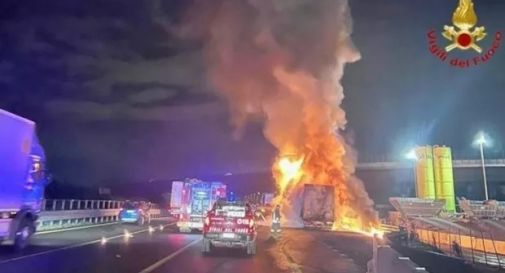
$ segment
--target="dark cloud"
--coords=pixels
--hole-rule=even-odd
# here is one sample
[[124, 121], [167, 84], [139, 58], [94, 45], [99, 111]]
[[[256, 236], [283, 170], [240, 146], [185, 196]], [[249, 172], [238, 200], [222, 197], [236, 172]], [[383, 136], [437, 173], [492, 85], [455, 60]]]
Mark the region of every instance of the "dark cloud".
[[172, 98], [177, 94], [177, 91], [168, 89], [158, 88], [155, 87], [150, 89], [146, 89], [140, 92], [137, 92], [129, 96], [128, 98], [131, 103], [138, 104], [145, 104], [154, 103]]
[[[159, 99], [170, 105], [170, 98], [177, 99], [180, 92], [186, 90], [196, 93], [206, 92], [202, 75], [201, 54], [198, 47], [190, 45], [175, 38], [169, 29], [178, 14], [171, 13], [180, 6], [180, 1], [111, 1], [93, 0], [85, 2], [70, 0], [68, 1], [55, 1], [41, 5], [35, 1], [8, 1], [0, 4], [0, 9], [10, 11], [5, 13], [0, 29], [2, 35], [0, 71], [0, 82], [3, 86], [0, 102], [5, 108], [12, 108], [13, 103], [23, 106], [38, 105], [61, 105], [62, 101], [78, 100], [80, 106], [86, 104], [102, 115], [104, 111], [95, 105], [107, 104], [116, 109], [125, 107], [120, 105], [131, 103], [144, 104]], [[68, 108], [63, 106], [60, 111]]]
[[[1, 0], [0, 8], [0, 107], [38, 121], [42, 140], [47, 147], [53, 171], [79, 183], [98, 183], [106, 177], [142, 178], [154, 174], [161, 176], [190, 173], [190, 164], [202, 172], [224, 172], [249, 165], [268, 165], [272, 152], [261, 136], [261, 130], [257, 125], [246, 129], [243, 142], [233, 142], [230, 137], [225, 106], [219, 103], [205, 82], [199, 42], [182, 40], [173, 34], [186, 12], [190, 0], [68, 0]], [[505, 44], [488, 64], [466, 70], [450, 68], [429, 54], [427, 49], [426, 32], [432, 28], [440, 30], [447, 24], [458, 1], [422, 0], [350, 0], [350, 6], [354, 22], [352, 38], [362, 57], [360, 61], [347, 66], [343, 79], [345, 94], [344, 104], [348, 121], [347, 127], [355, 132], [356, 146], [362, 158], [370, 154], [401, 154], [401, 150], [415, 143], [439, 143], [453, 146], [456, 151], [478, 157], [470, 144], [475, 131], [486, 128], [496, 141], [489, 151], [490, 157], [503, 155], [502, 139], [505, 135], [505, 125], [502, 121], [505, 79], [502, 72], [505, 61]], [[484, 25], [490, 33], [500, 30], [505, 33], [505, 0], [480, 0], [475, 2], [479, 23]], [[301, 10], [298, 20], [299, 25], [310, 24], [310, 15]], [[302, 1], [279, 1], [274, 4], [295, 6]], [[144, 166], [138, 173], [133, 173], [137, 166]], [[201, 18], [202, 24], [213, 18]], [[300, 47], [297, 54], [307, 54]], [[212, 6], [215, 1], [207, 0], [208, 5]]]
[[64, 100], [53, 100], [45, 103], [45, 111], [51, 115], [62, 119], [66, 119], [74, 117], [83, 120], [91, 121], [96, 120], [107, 120], [111, 121], [120, 120], [163, 121], [191, 121], [203, 118], [217, 116], [226, 113], [221, 103], [217, 102], [203, 104], [191, 105], [163, 106], [139, 107], [125, 102], [107, 103], [101, 103], [90, 101]]

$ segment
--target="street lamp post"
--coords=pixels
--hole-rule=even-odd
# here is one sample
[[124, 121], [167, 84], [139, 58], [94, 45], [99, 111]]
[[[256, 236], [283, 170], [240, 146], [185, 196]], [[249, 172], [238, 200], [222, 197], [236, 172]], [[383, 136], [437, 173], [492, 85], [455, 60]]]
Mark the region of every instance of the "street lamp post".
[[487, 179], [485, 166], [484, 149], [484, 145], [486, 144], [486, 140], [484, 134], [482, 133], [480, 133], [476, 141], [479, 146], [480, 150], [481, 161], [483, 180], [484, 186], [485, 200], [489, 200], [487, 183]]

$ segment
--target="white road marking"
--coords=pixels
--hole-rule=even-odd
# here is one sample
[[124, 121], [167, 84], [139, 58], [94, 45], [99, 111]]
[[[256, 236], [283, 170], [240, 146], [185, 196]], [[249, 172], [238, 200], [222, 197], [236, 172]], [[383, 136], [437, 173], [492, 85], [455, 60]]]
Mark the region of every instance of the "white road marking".
[[[37, 231], [35, 235], [39, 235], [62, 232], [70, 231], [75, 230], [86, 229], [96, 227], [106, 226], [109, 225], [120, 224], [120, 222], [113, 222], [109, 223], [99, 224], [87, 225], [89, 226], [73, 227], [60, 229], [43, 231], [38, 232]], [[155, 218], [151, 220], [166, 220], [171, 218], [169, 217], [161, 217], [159, 218]]]
[[140, 273], [149, 273], [153, 271], [161, 266], [168, 261], [172, 259], [193, 245], [201, 241], [203, 239], [198, 239], [190, 243], [179, 249], [173, 253], [158, 261], [150, 266], [139, 272]]
[[37, 232], [36, 231], [35, 236], [38, 235], [48, 234], [55, 233], [70, 231], [83, 229], [87, 229], [89, 228], [106, 226], [110, 225], [119, 224], [118, 222], [113, 222], [111, 223], [99, 224], [86, 226], [78, 227], [65, 228], [65, 229], [50, 230]]
[[[46, 251], [35, 253], [23, 256], [13, 258], [0, 261], [0, 265], [3, 264], [15, 261], [22, 260], [22, 259], [35, 257], [52, 253], [64, 250], [72, 249], [102, 242], [102, 238], [99, 239], [90, 241], [64, 247], [54, 249]], [[110, 240], [124, 237], [124, 236], [123, 232], [121, 234], [109, 237], [106, 237], [106, 240], [110, 241]], [[142, 233], [148, 231], [148, 227], [147, 229], [140, 230], [138, 231], [132, 232], [129, 234], [135, 234]], [[176, 223], [171, 223], [165, 226], [170, 226], [175, 224]]]

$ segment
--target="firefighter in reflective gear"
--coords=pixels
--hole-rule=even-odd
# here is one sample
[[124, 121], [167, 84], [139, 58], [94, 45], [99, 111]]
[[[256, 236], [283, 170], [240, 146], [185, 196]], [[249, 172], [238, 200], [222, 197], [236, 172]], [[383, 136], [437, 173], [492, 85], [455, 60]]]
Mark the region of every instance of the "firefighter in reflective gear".
[[281, 219], [280, 210], [280, 206], [278, 205], [277, 204], [274, 210], [273, 209], [272, 218], [272, 227], [271, 231], [272, 233], [276, 233], [281, 231], [280, 224], [280, 217]]

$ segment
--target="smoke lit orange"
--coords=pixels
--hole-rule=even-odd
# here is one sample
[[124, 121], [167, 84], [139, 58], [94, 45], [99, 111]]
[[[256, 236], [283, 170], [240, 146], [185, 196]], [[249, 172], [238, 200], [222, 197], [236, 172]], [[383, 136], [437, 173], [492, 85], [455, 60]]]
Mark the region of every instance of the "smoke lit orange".
[[340, 81], [346, 63], [357, 61], [360, 57], [350, 38], [350, 17], [347, 1], [281, 0], [236, 0], [232, 1], [216, 0], [194, 0], [197, 6], [191, 10], [193, 29], [190, 33], [199, 33], [202, 37], [207, 64], [208, 77], [213, 87], [229, 104], [232, 123], [239, 133], [249, 120], [261, 120], [264, 124], [263, 132], [266, 138], [277, 150], [277, 159], [273, 164], [272, 169], [280, 195], [282, 218], [298, 225], [303, 225], [300, 215], [301, 200], [300, 195], [304, 183], [332, 186], [335, 190], [335, 224], [341, 226], [345, 219], [355, 217], [357, 222], [351, 228], [369, 231], [378, 224], [377, 215], [361, 181], [353, 175], [356, 159], [353, 150], [341, 135], [347, 123], [344, 110], [341, 106], [344, 95]]

